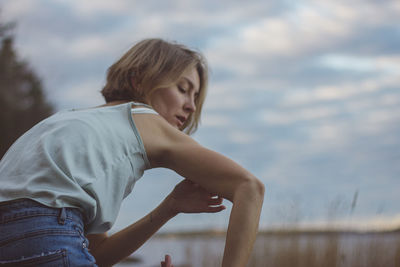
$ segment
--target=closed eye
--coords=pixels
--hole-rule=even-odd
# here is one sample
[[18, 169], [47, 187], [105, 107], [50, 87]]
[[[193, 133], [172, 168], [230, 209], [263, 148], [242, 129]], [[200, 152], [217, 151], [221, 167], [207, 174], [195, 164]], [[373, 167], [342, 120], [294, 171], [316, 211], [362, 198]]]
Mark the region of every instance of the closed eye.
[[186, 89], [180, 86], [178, 86], [178, 90], [182, 93], [186, 93]]

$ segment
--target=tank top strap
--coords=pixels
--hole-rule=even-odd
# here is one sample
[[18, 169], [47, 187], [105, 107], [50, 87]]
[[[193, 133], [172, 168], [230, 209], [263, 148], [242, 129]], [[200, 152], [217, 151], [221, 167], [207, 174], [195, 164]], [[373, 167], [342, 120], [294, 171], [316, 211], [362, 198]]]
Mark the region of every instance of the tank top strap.
[[160, 115], [149, 105], [144, 103], [136, 102], [131, 102], [131, 104], [138, 106], [140, 107], [131, 108], [131, 113], [134, 114], [153, 114]]

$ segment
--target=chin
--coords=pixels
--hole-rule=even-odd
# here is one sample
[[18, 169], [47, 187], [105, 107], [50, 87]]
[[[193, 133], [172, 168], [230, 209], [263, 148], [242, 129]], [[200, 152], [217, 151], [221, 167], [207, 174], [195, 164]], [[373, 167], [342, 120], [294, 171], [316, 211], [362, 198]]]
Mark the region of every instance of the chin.
[[171, 123], [170, 124], [171, 126], [178, 130], [180, 130], [180, 129], [179, 125]]
[[178, 125], [176, 125], [173, 127], [180, 131], [183, 131], [183, 127]]

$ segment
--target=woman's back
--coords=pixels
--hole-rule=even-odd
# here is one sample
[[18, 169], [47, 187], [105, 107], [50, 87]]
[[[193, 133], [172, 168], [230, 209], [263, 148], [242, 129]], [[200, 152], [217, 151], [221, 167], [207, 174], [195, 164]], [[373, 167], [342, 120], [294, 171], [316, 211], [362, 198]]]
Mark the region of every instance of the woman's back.
[[117, 216], [121, 202], [131, 191], [135, 183], [143, 174], [144, 170], [150, 167], [141, 139], [131, 115], [131, 102], [122, 105], [110, 106], [80, 110], [72, 110], [59, 112], [41, 122], [19, 138], [9, 150], [0, 162], [0, 180], [3, 190], [0, 191], [0, 202], [15, 199], [16, 195], [22, 198], [30, 198], [51, 207], [74, 207], [83, 210], [89, 224], [88, 232], [103, 232], [109, 229]]

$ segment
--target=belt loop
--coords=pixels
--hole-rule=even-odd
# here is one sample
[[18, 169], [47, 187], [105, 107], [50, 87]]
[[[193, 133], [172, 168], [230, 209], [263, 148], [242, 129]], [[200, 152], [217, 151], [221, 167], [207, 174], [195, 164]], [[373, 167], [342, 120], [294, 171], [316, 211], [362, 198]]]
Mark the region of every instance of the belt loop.
[[64, 206], [62, 209], [61, 207], [60, 213], [58, 219], [58, 223], [62, 225], [66, 224], [65, 223], [66, 217], [66, 210]]

